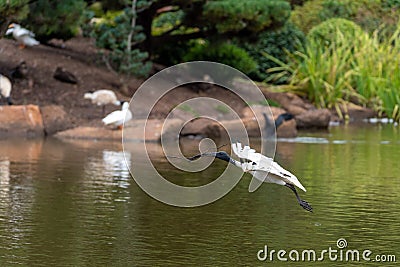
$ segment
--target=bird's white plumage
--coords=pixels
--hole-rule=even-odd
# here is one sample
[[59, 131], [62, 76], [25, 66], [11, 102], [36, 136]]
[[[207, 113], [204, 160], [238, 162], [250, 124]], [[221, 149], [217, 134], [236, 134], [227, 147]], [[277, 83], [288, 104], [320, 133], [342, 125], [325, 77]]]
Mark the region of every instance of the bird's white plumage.
[[104, 118], [102, 120], [105, 125], [109, 125], [120, 126], [124, 124], [124, 122], [126, 122], [132, 119], [132, 114], [130, 110], [129, 109], [129, 104], [128, 102], [124, 102], [121, 110], [119, 110], [112, 112], [109, 114]]
[[6, 98], [10, 96], [12, 88], [12, 85], [10, 81], [7, 77], [0, 74], [0, 98], [2, 97]]
[[16, 39], [20, 44], [24, 45], [29, 46], [39, 45], [41, 43], [34, 38], [35, 34], [27, 29], [23, 28], [18, 24], [14, 23], [11, 23], [6, 33], [6, 35], [12, 34], [15, 40]]
[[259, 153], [247, 146], [242, 147], [241, 143], [237, 142], [232, 144], [232, 149], [235, 154], [242, 160], [240, 161], [246, 160], [243, 162], [237, 162], [236, 165], [240, 165], [244, 172], [250, 172], [253, 176], [255, 178], [263, 182], [276, 183], [276, 184], [285, 185], [285, 183], [292, 184], [298, 187], [304, 191], [307, 191], [304, 187], [299, 181], [296, 176], [291, 173], [283, 168], [271, 158], [265, 156]]
[[122, 103], [119, 101], [118, 100], [116, 95], [113, 91], [105, 89], [100, 89], [102, 90], [98, 90], [92, 93], [85, 93], [84, 95], [84, 99], [89, 99], [91, 100], [93, 104], [102, 105], [113, 104], [118, 106]]

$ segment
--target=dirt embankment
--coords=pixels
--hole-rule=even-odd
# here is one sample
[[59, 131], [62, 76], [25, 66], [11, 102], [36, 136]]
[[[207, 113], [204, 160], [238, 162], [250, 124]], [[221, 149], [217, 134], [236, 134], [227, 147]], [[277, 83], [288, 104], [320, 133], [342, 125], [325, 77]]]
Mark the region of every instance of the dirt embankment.
[[[90, 39], [82, 38], [75, 38], [64, 43], [62, 48], [51, 47], [42, 45], [20, 49], [14, 40], [2, 38], [0, 42], [0, 73], [10, 77], [13, 70], [23, 61], [26, 65], [26, 72], [23, 77], [13, 79], [12, 97], [15, 105], [36, 105], [40, 107], [43, 119], [43, 125], [45, 133], [50, 135], [63, 130], [78, 127], [83, 130], [87, 127], [104, 127], [101, 122], [103, 116], [101, 108], [94, 105], [89, 101], [83, 98], [84, 92], [102, 89], [109, 89], [114, 91], [119, 99], [129, 101], [132, 96], [143, 81], [139, 79], [123, 77], [125, 87], [121, 85], [121, 79], [114, 73], [107, 69], [101, 61], [98, 52]], [[253, 119], [245, 111], [247, 104], [240, 100], [236, 95], [216, 86], [209, 86], [208, 90], [197, 90], [190, 87], [180, 87], [172, 91], [160, 99], [152, 110], [150, 118], [155, 120], [164, 118], [175, 107], [186, 100], [200, 96], [208, 96], [225, 102], [246, 120]], [[276, 114], [289, 111], [296, 117], [297, 125], [306, 128], [312, 126], [326, 128], [331, 117], [329, 112], [325, 111], [321, 113], [308, 103], [300, 98], [285, 94], [272, 94], [264, 90], [265, 94], [268, 98], [280, 103], [284, 110], [277, 111]], [[57, 67], [69, 72], [75, 76], [77, 80], [76, 84], [61, 82], [53, 77]], [[216, 128], [212, 124], [202, 121], [197, 124], [193, 123], [189, 125], [193, 130], [198, 128], [201, 134], [212, 135]], [[180, 109], [180, 117], [184, 120], [191, 111], [184, 108]], [[139, 107], [134, 112], [134, 119], [143, 119]], [[111, 105], [106, 107], [106, 114], [119, 108]], [[153, 125], [158, 125], [154, 130], [160, 125], [156, 120]], [[296, 125], [292, 123], [291, 133]], [[226, 111], [220, 110], [222, 115]], [[192, 132], [189, 128], [185, 132]], [[318, 124], [313, 125], [317, 120]], [[120, 88], [125, 88], [123, 92]]]

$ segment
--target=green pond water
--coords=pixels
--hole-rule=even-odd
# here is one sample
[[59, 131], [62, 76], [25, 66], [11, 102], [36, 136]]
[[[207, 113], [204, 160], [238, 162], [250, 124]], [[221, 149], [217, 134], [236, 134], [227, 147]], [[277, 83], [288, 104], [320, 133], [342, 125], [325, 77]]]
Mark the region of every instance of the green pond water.
[[[328, 132], [302, 133], [299, 138], [278, 141], [275, 160], [296, 175], [308, 190], [300, 195], [313, 205], [314, 212], [310, 213], [300, 208], [289, 188], [265, 183], [253, 193], [248, 192], [250, 177], [247, 173], [231, 192], [214, 203], [196, 208], [178, 208], [161, 203], [144, 193], [131, 177], [123, 158], [131, 156], [123, 153], [121, 145], [116, 143], [81, 141], [67, 142], [51, 140], [14, 141], [6, 140], [0, 141], [0, 266], [254, 266], [310, 266], [348, 266], [395, 266], [394, 257], [400, 262], [400, 176], [399, 172], [400, 152], [399, 128], [388, 125], [335, 126]], [[225, 162], [216, 161], [206, 170], [200, 173], [184, 173], [171, 166], [161, 155], [162, 149], [156, 144], [151, 144], [154, 163], [158, 169], [178, 184], [204, 184], [214, 179], [226, 166]], [[195, 153], [198, 147], [196, 141], [188, 140], [184, 150]], [[351, 260], [351, 254], [359, 252], [360, 263]], [[259, 150], [260, 140], [252, 140], [252, 144]], [[315, 260], [311, 250], [316, 252]], [[264, 251], [267, 245], [267, 256]]]

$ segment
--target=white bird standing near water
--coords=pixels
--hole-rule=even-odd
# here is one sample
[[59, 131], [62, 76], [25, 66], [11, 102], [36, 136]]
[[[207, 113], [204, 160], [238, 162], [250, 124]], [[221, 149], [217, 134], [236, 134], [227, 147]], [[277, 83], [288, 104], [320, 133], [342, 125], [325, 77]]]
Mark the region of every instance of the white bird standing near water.
[[105, 105], [110, 104], [117, 105], [115, 106], [120, 106], [122, 102], [118, 100], [116, 95], [113, 91], [105, 89], [101, 89], [93, 92], [89, 92], [84, 94], [84, 99], [90, 99], [92, 103], [102, 107], [102, 113], [104, 116], [105, 109]]
[[251, 173], [255, 179], [257, 179], [262, 182], [273, 183], [285, 186], [291, 189], [294, 193], [300, 206], [308, 211], [312, 212], [312, 208], [310, 204], [300, 198], [294, 186], [296, 186], [304, 191], [307, 191], [299, 181], [296, 176], [283, 168], [271, 158], [269, 158], [261, 154], [256, 152], [248, 146], [244, 146], [243, 149], [241, 143], [237, 142], [232, 144], [232, 148], [235, 154], [240, 158], [240, 162], [233, 159], [225, 151], [213, 152], [208, 152], [191, 157], [189, 160], [194, 160], [202, 156], [211, 156], [228, 162], [240, 168], [245, 172]]
[[129, 109], [129, 103], [127, 102], [123, 102], [121, 111], [119, 110], [112, 112], [102, 119], [102, 122], [106, 125], [112, 125], [119, 128], [120, 129], [122, 129], [122, 125], [126, 122], [132, 119], [132, 114], [130, 110]]
[[12, 86], [11, 82], [7, 77], [0, 74], [0, 98], [5, 98], [8, 104], [11, 105], [13, 104], [10, 94], [11, 94]]
[[24, 28], [22, 28], [19, 24], [13, 23], [11, 24], [10, 24], [7, 31], [6, 30], [6, 35], [13, 34], [14, 39], [16, 39], [18, 43], [19, 43], [21, 48], [24, 48], [26, 46], [32, 46], [41, 44], [34, 38], [36, 34]]

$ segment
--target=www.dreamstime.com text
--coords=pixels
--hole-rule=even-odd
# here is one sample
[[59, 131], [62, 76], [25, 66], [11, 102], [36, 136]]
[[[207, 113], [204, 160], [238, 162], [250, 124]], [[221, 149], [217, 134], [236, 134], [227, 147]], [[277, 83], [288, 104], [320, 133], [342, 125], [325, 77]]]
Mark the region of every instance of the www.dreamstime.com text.
[[299, 250], [293, 249], [289, 250], [281, 249], [272, 249], [265, 245], [263, 249], [260, 249], [257, 253], [257, 259], [260, 261], [299, 261], [308, 262], [319, 261], [362, 262], [362, 261], [369, 262], [378, 262], [382, 263], [387, 262], [396, 262], [396, 255], [392, 253], [386, 254], [376, 254], [370, 249], [361, 250], [355, 249], [347, 249], [347, 240], [343, 238], [339, 238], [336, 243], [336, 248], [329, 247], [326, 249], [321, 250], [307, 249]]

